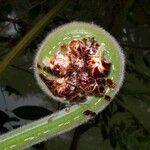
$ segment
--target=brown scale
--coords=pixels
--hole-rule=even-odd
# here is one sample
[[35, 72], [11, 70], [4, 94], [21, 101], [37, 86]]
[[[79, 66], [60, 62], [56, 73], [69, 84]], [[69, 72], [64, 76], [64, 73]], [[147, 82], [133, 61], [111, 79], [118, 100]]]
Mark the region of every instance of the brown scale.
[[63, 79], [65, 80], [63, 82], [59, 82], [59, 79], [55, 80], [54, 80], [51, 86], [51, 89], [52, 93], [53, 93], [58, 96], [63, 97], [65, 97], [74, 91], [75, 87], [67, 83], [67, 79]]
[[96, 116], [96, 113], [90, 110], [87, 110], [83, 112], [84, 115], [94, 117]]
[[94, 87], [96, 83], [95, 79], [89, 76], [90, 75], [86, 72], [80, 72], [82, 73], [78, 74], [79, 83], [79, 87], [82, 87], [80, 88], [89, 93], [93, 93], [92, 92], [94, 89]]
[[84, 73], [80, 73], [79, 78], [79, 87], [82, 89], [86, 92], [90, 94], [92, 94], [98, 96], [102, 96], [104, 93], [104, 80], [103, 82], [98, 84], [96, 80], [90, 76], [85, 72], [86, 73], [82, 72]]
[[44, 66], [43, 68], [43, 72], [44, 71], [48, 73], [52, 73], [51, 68], [46, 66]]
[[39, 65], [41, 64], [37, 64], [37, 68], [40, 69], [41, 69], [43, 68]]
[[69, 84], [73, 86], [78, 87], [79, 81], [77, 72], [73, 72], [73, 73], [69, 75], [67, 82]]
[[63, 76], [64, 74], [63, 73], [61, 74], [62, 71], [60, 70], [62, 69], [60, 65], [58, 64], [56, 64], [53, 69], [50, 70], [52, 71], [54, 75], [59, 76]]
[[68, 45], [67, 44], [63, 44], [61, 47], [61, 52], [62, 54], [66, 54], [68, 49]]
[[106, 89], [102, 86], [96, 86], [96, 87], [92, 92], [93, 95], [99, 96], [103, 96], [104, 94], [104, 90]]
[[111, 88], [115, 88], [116, 84], [114, 83], [112, 79], [107, 79], [106, 81], [106, 85]]
[[[42, 80], [50, 90], [55, 96], [64, 97], [72, 103], [79, 103], [84, 102], [87, 98], [88, 95], [104, 96], [105, 87], [107, 86], [113, 89], [114, 85], [114, 84], [112, 80], [110, 79], [106, 79], [106, 77], [110, 71], [111, 63], [104, 58], [102, 58], [101, 63], [104, 68], [102, 72], [99, 71], [98, 68], [92, 68], [90, 69], [95, 69], [93, 73], [94, 73], [93, 77], [89, 72], [90, 72], [88, 67], [90, 60], [96, 53], [100, 45], [94, 38], [84, 38], [81, 40], [72, 40], [69, 44], [65, 44], [61, 46], [61, 48], [60, 53], [64, 55], [68, 58], [69, 62], [69, 65], [65, 68], [58, 63], [56, 62], [54, 66], [52, 68], [44, 66], [43, 70], [49, 73], [51, 73], [57, 76], [58, 77], [63, 77], [63, 81], [61, 83], [61, 78], [58, 78], [54, 80], [47, 80], [45, 76], [41, 74], [39, 75]], [[87, 110], [83, 113], [86, 115], [94, 116], [97, 114], [96, 113], [89, 110]], [[109, 96], [105, 95], [105, 99], [107, 100], [111, 99]], [[57, 60], [53, 58], [50, 62], [53, 64], [55, 63], [52, 62]]]
[[45, 84], [48, 88], [50, 88], [52, 84], [52, 80], [48, 80], [43, 74], [39, 74], [39, 76], [41, 79]]
[[104, 78], [97, 78], [96, 80], [97, 84], [101, 86], [105, 86], [106, 84], [106, 79]]
[[87, 96], [85, 92], [77, 88], [76, 88], [73, 93], [70, 94], [66, 96], [67, 100], [68, 98], [70, 102], [73, 103], [80, 103], [85, 101], [86, 100], [86, 96]]
[[105, 100], [110, 101], [111, 99], [111, 97], [107, 95], [105, 95]]
[[108, 75], [110, 71], [111, 63], [107, 61], [104, 59], [102, 59], [102, 64], [104, 68], [104, 75], [107, 76]]

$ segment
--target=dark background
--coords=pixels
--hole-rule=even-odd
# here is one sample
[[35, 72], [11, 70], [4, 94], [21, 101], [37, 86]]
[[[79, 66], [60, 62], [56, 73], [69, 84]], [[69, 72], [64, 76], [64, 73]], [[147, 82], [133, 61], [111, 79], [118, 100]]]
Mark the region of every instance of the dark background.
[[[40, 32], [36, 38], [24, 51], [19, 57], [16, 57], [12, 64], [6, 70], [0, 80], [0, 133], [2, 134], [47, 115], [63, 107], [60, 103], [50, 100], [40, 89], [37, 84], [33, 75], [32, 65], [34, 56], [40, 43], [51, 30], [56, 27], [65, 23], [70, 22], [75, 20], [80, 21], [92, 22], [102, 27], [112, 34], [119, 42], [126, 56], [126, 65], [125, 80], [122, 88], [110, 106], [109, 106], [93, 120], [67, 133], [58, 136], [28, 149], [33, 150], [114, 150], [150, 150], [150, 67], [150, 0], [70, 0], [70, 3], [57, 14], [52, 21], [47, 24], [46, 28]], [[30, 29], [51, 9], [55, 7], [60, 1], [50, 0], [0, 0], [0, 61], [5, 58], [5, 56]]]

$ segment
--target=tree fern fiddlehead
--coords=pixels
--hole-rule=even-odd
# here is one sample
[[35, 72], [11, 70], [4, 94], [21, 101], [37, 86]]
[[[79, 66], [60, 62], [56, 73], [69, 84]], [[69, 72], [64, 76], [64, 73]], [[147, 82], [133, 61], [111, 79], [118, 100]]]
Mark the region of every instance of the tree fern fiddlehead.
[[[60, 27], [56, 29], [51, 33], [47, 37], [43, 42], [39, 49], [39, 50], [35, 58], [34, 64], [35, 68], [35, 75], [39, 84], [46, 93], [51, 96], [51, 95], [47, 88], [41, 81], [38, 75], [40, 73], [45, 74], [38, 69], [37, 64], [47, 60], [46, 59], [50, 57], [58, 50], [60, 46], [72, 40], [77, 39], [88, 37], [93, 37], [100, 43], [104, 43], [105, 45], [104, 53], [111, 61], [111, 68], [109, 76], [114, 81], [116, 85], [114, 89], [107, 87], [105, 94], [109, 95], [112, 100], [117, 92], [118, 92], [122, 84], [124, 76], [124, 56], [122, 52], [120, 47], [116, 41], [111, 35], [101, 28], [93, 24], [84, 23], [80, 22], [73, 22]], [[111, 101], [109, 101], [104, 98], [105, 96], [101, 97], [97, 96], [91, 96], [88, 100], [82, 103], [77, 104], [70, 106], [69, 112], [64, 109], [51, 115], [34, 122], [21, 128], [15, 130], [4, 135], [0, 137], [0, 149], [6, 150], [17, 149], [22, 149], [49, 138], [67, 131], [87, 121], [91, 118], [91, 115], [85, 115], [86, 110], [90, 110], [93, 112], [97, 113], [103, 110]]]

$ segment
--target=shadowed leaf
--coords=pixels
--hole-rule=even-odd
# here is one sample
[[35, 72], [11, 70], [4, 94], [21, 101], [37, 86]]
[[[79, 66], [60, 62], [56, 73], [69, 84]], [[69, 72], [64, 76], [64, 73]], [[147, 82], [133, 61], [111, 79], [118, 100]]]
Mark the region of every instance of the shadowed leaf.
[[4, 112], [0, 110], [0, 126], [1, 126], [8, 121], [9, 121], [9, 116]]
[[35, 120], [45, 116], [48, 115], [49, 115], [53, 112], [49, 110], [38, 106], [21, 106], [23, 107], [19, 107], [14, 110], [13, 111], [15, 115], [23, 119], [31, 120]]

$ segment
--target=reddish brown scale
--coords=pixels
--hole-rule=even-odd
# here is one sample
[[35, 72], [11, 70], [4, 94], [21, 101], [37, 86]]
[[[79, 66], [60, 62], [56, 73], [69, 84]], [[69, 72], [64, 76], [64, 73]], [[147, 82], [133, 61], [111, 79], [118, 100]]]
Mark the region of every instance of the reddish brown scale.
[[49, 65], [51, 72], [55, 75], [59, 77], [60, 75], [60, 77], [65, 76], [70, 68], [70, 61], [68, 56], [63, 54], [64, 53], [59, 52], [57, 53], [56, 53], [54, 57], [49, 61]]
[[77, 72], [73, 72], [68, 78], [67, 83], [76, 87], [78, 86], [79, 81], [77, 75], [78, 77]]
[[90, 47], [86, 49], [85, 54], [85, 58], [87, 62], [93, 55], [95, 55], [97, 50], [91, 47]]
[[96, 87], [92, 90], [91, 94], [98, 96], [101, 96], [102, 95], [99, 90], [99, 87], [98, 86], [94, 86]]
[[82, 87], [80, 88], [87, 92], [92, 93], [94, 89], [96, 82], [94, 78], [90, 77], [88, 73], [84, 72], [80, 72], [82, 73], [79, 73], [78, 77], [79, 81], [79, 87]]
[[110, 71], [111, 63], [107, 61], [104, 59], [102, 59], [102, 64], [104, 68], [104, 73], [106, 77], [108, 75]]
[[86, 99], [86, 93], [83, 91], [79, 91], [81, 90], [76, 89], [76, 91], [75, 91], [71, 94], [66, 97], [68, 99], [70, 99], [68, 100], [72, 103], [80, 103], [85, 101]]
[[66, 75], [63, 76], [68, 77], [66, 76], [70, 77], [73, 73], [74, 71], [75, 73], [75, 70], [72, 65], [71, 63], [70, 66], [68, 68]]
[[83, 69], [85, 65], [84, 59], [83, 58], [85, 49], [85, 45], [84, 42], [83, 42], [79, 40], [74, 40], [72, 41], [71, 41], [69, 45], [70, 49], [68, 53], [68, 56], [70, 60], [72, 66], [76, 71], [79, 70]]
[[96, 113], [90, 110], [87, 110], [83, 112], [84, 115], [94, 117], [96, 116]]
[[61, 72], [60, 74], [61, 70], [61, 66], [57, 64], [58, 65], [55, 65], [53, 69], [51, 69], [54, 75], [55, 74], [57, 76], [61, 76]]
[[77, 50], [81, 56], [83, 56], [85, 52], [85, 45], [81, 44], [83, 45], [80, 44], [78, 48], [77, 49]]
[[86, 46], [84, 42], [85, 41], [79, 40], [78, 39], [79, 45], [77, 49], [78, 53], [79, 51], [80, 56], [82, 56], [83, 58], [85, 51]]
[[96, 42], [94, 38], [88, 38], [85, 43], [86, 44], [86, 48], [85, 55], [87, 60], [91, 58], [91, 56], [95, 55], [100, 45]]
[[96, 86], [92, 92], [92, 94], [96, 95], [97, 96], [103, 96], [104, 94], [104, 88], [105, 87], [101, 86], [96, 85]]
[[111, 99], [111, 97], [107, 95], [105, 95], [105, 100], [110, 101]]
[[50, 73], [54, 75], [62, 77], [61, 76], [59, 73], [60, 71], [59, 70], [59, 66], [55, 65], [56, 66], [52, 69], [49, 67], [45, 66], [43, 69], [43, 71], [48, 72], [46, 73]]
[[96, 42], [95, 46], [97, 49], [101, 46], [97, 43]]
[[87, 40], [88, 39], [84, 38], [80, 40], [84, 42], [85, 45]]
[[85, 66], [85, 65], [84, 61], [82, 57], [79, 57], [75, 59], [72, 61], [72, 66], [76, 71], [80, 70], [78, 71], [84, 70]]
[[98, 78], [97, 77], [96, 82], [98, 86], [98, 91], [101, 96], [103, 96], [105, 88], [106, 82], [107, 81], [103, 78]]
[[61, 77], [69, 75], [71, 72], [72, 74], [72, 67], [70, 67], [70, 66], [66, 69], [62, 67], [60, 66], [62, 65], [58, 65], [58, 64], [54, 66], [53, 69], [50, 69], [52, 74], [57, 75], [55, 76]]
[[49, 82], [49, 81], [43, 74], [39, 74], [39, 76], [44, 83]]
[[95, 40], [93, 37], [92, 41], [91, 46], [96, 52], [100, 46]]
[[92, 56], [87, 62], [86, 68], [87, 68], [89, 74], [93, 77], [100, 77], [101, 71], [100, 73], [96, 60], [95, 62], [95, 58], [94, 60]]
[[98, 66], [94, 67], [96, 68], [93, 68], [91, 75], [94, 77], [103, 77], [104, 75], [104, 73], [100, 72]]
[[70, 102], [73, 103], [80, 103], [85, 101], [86, 100], [86, 96], [84, 94], [80, 93], [76, 93], [72, 98], [71, 96]]
[[[98, 54], [96, 50], [99, 50], [100, 44], [96, 42], [97, 41], [93, 38], [85, 38], [81, 40], [72, 40], [69, 44], [65, 44], [61, 46], [61, 50], [58, 52], [56, 54], [49, 62], [49, 66], [48, 67], [44, 67], [43, 70], [54, 75], [58, 77], [57, 79], [49, 81], [45, 76], [41, 75], [39, 76], [42, 80], [50, 90], [52, 94], [59, 97], [63, 97], [70, 101], [72, 103], [77, 103], [84, 102], [87, 98], [88, 94], [89, 95], [103, 96], [104, 94], [106, 84], [109, 87], [113, 87], [114, 84], [111, 83], [109, 79], [105, 79], [104, 77], [106, 77], [110, 71], [111, 63], [105, 59], [103, 55], [99, 52]], [[83, 113], [86, 115], [94, 116], [97, 114], [96, 113], [89, 110], [88, 110]], [[96, 55], [99, 54], [100, 58]], [[107, 98], [108, 100], [108, 96], [104, 96]]]
[[74, 40], [70, 42], [69, 46], [71, 50], [70, 54], [71, 53], [73, 55], [75, 56], [73, 57], [78, 57], [83, 55], [84, 54], [85, 46], [84, 42], [83, 42], [79, 40]]
[[105, 88], [103, 87], [105, 86], [99, 86], [99, 89], [100, 93], [104, 93]]
[[94, 56], [90, 58], [87, 62], [87, 70], [88, 70], [90, 75], [96, 78], [101, 77], [106, 77], [108, 74], [110, 70], [111, 64], [111, 63], [104, 59], [100, 60], [102, 59]]
[[62, 54], [66, 54], [68, 50], [68, 45], [67, 44], [63, 44], [61, 47], [61, 52]]
[[61, 66], [62, 65], [57, 64], [56, 65], [55, 64], [53, 68], [48, 67], [50, 68], [47, 68], [49, 72], [58, 77], [62, 77], [67, 75], [68, 74], [70, 70], [69, 69], [71, 68], [67, 68], [68, 70], [67, 72], [66, 69]]
[[50, 67], [44, 66], [43, 68], [43, 72], [44, 71], [48, 73], [52, 73], [52, 71]]
[[43, 74], [39, 74], [39, 76], [41, 79], [45, 84], [48, 88], [50, 88], [52, 84], [53, 80], [48, 80]]
[[106, 85], [106, 81], [105, 78], [97, 78], [96, 81], [99, 86], [105, 86]]
[[104, 85], [98, 85], [95, 79], [88, 75], [88, 73], [84, 72], [83, 72], [78, 75], [79, 81], [79, 87], [90, 94], [93, 94], [97, 96], [102, 96], [104, 91]]
[[107, 79], [106, 81], [106, 85], [111, 88], [115, 88], [115, 83], [111, 80], [113, 79]]
[[49, 88], [50, 88], [51, 92], [55, 95], [60, 97], [64, 97], [68, 95], [74, 91], [75, 87], [67, 83], [67, 79], [63, 78], [59, 78], [61, 79], [55, 79], [54, 81]]
[[39, 65], [41, 64], [37, 64], [37, 68], [40, 69], [41, 69], [43, 68]]

